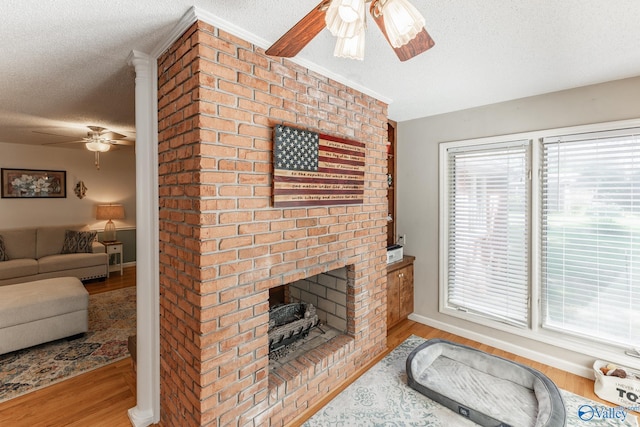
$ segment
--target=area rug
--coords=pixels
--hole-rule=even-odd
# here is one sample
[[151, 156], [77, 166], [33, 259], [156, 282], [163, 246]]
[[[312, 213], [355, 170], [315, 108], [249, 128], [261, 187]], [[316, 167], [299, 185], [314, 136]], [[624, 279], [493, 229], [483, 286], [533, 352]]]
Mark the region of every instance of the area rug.
[[[383, 427], [419, 426], [440, 427], [463, 426], [476, 426], [476, 424], [445, 407], [427, 398], [407, 385], [406, 364], [407, 357], [412, 350], [426, 340], [422, 338], [412, 336], [391, 352], [343, 391], [302, 425], [308, 427], [334, 427], [378, 426]], [[615, 426], [638, 427], [637, 419], [625, 408], [613, 408], [587, 399], [564, 390], [560, 390], [567, 410], [567, 426], [587, 427], [604, 426]]]
[[83, 334], [0, 355], [0, 402], [5, 401], [109, 364], [128, 356], [127, 341], [128, 336], [136, 332], [136, 291], [135, 286], [92, 295], [89, 298], [89, 333]]

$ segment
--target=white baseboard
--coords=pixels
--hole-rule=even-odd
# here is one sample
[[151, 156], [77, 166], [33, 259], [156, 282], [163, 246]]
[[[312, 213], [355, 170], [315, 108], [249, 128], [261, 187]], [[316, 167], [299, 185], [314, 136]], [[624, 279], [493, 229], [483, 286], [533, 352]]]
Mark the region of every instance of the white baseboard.
[[425, 325], [458, 335], [465, 338], [474, 340], [493, 347], [551, 366], [586, 378], [593, 379], [593, 373], [592, 369], [573, 362], [533, 350], [533, 349], [498, 339], [494, 337], [477, 332], [455, 326], [430, 318], [413, 313], [409, 315], [409, 319]]
[[137, 427], [146, 427], [154, 423], [153, 419], [153, 415], [152, 411], [140, 411], [138, 406], [128, 409], [128, 416], [132, 426]]

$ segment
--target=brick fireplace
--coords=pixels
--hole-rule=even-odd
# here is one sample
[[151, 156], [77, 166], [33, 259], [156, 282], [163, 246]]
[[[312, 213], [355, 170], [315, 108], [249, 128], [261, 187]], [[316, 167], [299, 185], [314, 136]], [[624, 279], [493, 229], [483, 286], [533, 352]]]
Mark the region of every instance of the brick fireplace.
[[[387, 106], [382, 102], [287, 60], [267, 57], [262, 49], [199, 20], [158, 59], [160, 254], [160, 294], [161, 424], [168, 426], [279, 426], [290, 422], [386, 348], [386, 138]], [[276, 124], [285, 124], [366, 143], [365, 195], [362, 205], [272, 208], [273, 129]], [[274, 374], [269, 371], [267, 328], [270, 289], [341, 268], [345, 277], [345, 297], [346, 333], [293, 360], [287, 369]]]

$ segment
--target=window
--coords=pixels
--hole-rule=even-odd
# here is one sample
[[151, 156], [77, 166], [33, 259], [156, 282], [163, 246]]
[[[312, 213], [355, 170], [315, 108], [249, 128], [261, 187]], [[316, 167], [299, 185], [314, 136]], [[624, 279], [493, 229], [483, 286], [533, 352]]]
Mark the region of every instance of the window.
[[[618, 347], [640, 346], [640, 173], [640, 127], [601, 131], [604, 125], [592, 125], [585, 134], [569, 128], [550, 137], [551, 131], [533, 132], [512, 137], [513, 141], [489, 139], [440, 144], [441, 170], [440, 252], [441, 262], [440, 307], [447, 313], [518, 334], [555, 343], [569, 341], [578, 346], [596, 341]], [[567, 341], [567, 334], [579, 339]]]
[[626, 345], [640, 342], [640, 209], [640, 137], [625, 131], [573, 135], [557, 138], [545, 138], [543, 142], [541, 235], [542, 326], [604, 341]]
[[448, 148], [446, 152], [447, 160], [447, 210], [448, 262], [446, 286], [447, 305], [458, 310], [477, 314], [519, 326], [525, 326], [528, 321], [528, 309], [529, 293], [528, 285], [529, 231], [529, 141], [519, 141], [511, 143]]

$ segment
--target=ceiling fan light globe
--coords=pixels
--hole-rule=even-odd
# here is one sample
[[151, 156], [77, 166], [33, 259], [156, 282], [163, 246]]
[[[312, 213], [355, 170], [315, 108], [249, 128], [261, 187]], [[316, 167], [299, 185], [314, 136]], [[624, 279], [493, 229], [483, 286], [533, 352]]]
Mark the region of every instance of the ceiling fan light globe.
[[386, 32], [390, 42], [394, 48], [398, 48], [406, 44], [415, 37], [424, 28], [425, 24], [424, 18], [415, 7], [406, 0], [387, 0], [381, 7], [381, 12], [384, 17], [384, 23]]
[[327, 27], [333, 36], [351, 38], [355, 36], [364, 28], [365, 4], [365, 0], [354, 0], [356, 2], [362, 3], [358, 10], [359, 17], [351, 22], [348, 22], [343, 19], [340, 12], [342, 2], [351, 3], [355, 2], [352, 0], [333, 0], [330, 4], [325, 14], [325, 22]]
[[365, 32], [364, 28], [360, 33], [353, 37], [349, 38], [338, 38], [336, 44], [334, 51], [334, 56], [352, 59], [362, 60], [364, 59], [365, 41]]
[[110, 144], [98, 141], [93, 141], [85, 143], [85, 145], [86, 149], [90, 151], [97, 152], [105, 152], [109, 151], [111, 147]]
[[365, 0], [341, 0], [338, 8], [338, 12], [343, 21], [347, 23], [350, 23], [362, 18], [364, 14], [365, 8]]

